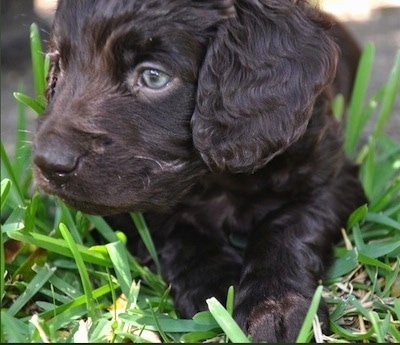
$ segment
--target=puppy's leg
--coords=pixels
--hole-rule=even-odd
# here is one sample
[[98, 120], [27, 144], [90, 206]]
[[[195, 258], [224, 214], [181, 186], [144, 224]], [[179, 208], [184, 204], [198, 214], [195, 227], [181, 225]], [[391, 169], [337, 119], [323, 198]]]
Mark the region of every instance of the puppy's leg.
[[[282, 213], [272, 220], [266, 221], [257, 229], [257, 239], [253, 239], [249, 245], [244, 266], [244, 270], [237, 294], [235, 313], [235, 317], [239, 324], [252, 335], [254, 341], [281, 342], [294, 342], [306, 314], [313, 294], [318, 284], [318, 280], [322, 278], [324, 270], [324, 261], [328, 261], [332, 251], [321, 231], [323, 223], [305, 218], [312, 217], [309, 209], [300, 207], [290, 211], [290, 215]], [[327, 310], [322, 306], [319, 315], [325, 330], [327, 325], [328, 317]], [[319, 235], [315, 233], [319, 231]]]
[[[281, 342], [294, 342], [297, 336], [309, 307], [310, 302], [319, 280], [323, 278], [333, 254], [333, 245], [339, 237], [341, 225], [345, 222], [349, 212], [362, 202], [363, 198], [361, 189], [357, 183], [354, 184], [355, 188], [345, 182], [316, 191], [306, 199], [294, 202], [264, 221], [253, 233], [246, 253], [243, 272], [237, 294], [235, 316], [240, 325], [252, 335], [254, 341]], [[322, 302], [319, 311], [319, 318], [323, 325], [323, 330], [328, 331], [328, 310]]]
[[207, 309], [206, 298], [215, 297], [224, 305], [227, 291], [230, 285], [237, 285], [240, 277], [242, 262], [242, 258], [226, 240], [218, 235], [218, 231], [211, 235], [209, 231], [202, 231], [189, 224], [177, 224], [172, 232], [167, 238], [160, 252], [160, 259], [162, 263], [162, 273], [166, 281], [171, 284], [173, 297], [178, 310], [183, 317], [192, 317], [196, 312]]

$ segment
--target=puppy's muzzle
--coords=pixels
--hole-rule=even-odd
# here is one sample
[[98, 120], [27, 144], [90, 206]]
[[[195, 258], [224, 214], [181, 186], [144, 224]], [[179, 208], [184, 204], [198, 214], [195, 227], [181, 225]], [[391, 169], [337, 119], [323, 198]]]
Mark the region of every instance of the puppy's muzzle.
[[58, 185], [62, 185], [68, 182], [68, 181], [77, 169], [80, 156], [80, 153], [72, 146], [63, 141], [61, 138], [50, 137], [36, 145], [34, 155], [34, 163], [40, 170], [44, 177], [54, 184]]

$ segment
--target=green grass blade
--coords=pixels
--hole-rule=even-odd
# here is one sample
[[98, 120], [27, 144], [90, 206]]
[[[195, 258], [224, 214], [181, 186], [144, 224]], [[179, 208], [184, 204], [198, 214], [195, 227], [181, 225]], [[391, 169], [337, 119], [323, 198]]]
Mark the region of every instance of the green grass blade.
[[382, 135], [385, 126], [392, 112], [393, 107], [395, 103], [396, 97], [398, 97], [400, 90], [400, 50], [398, 50], [396, 55], [395, 62], [387, 83], [382, 105], [381, 109], [374, 132], [374, 136], [378, 136]]
[[[336, 300], [333, 302], [331, 302], [336, 304], [335, 310], [334, 308], [330, 313], [330, 321], [333, 322], [338, 321], [342, 316], [346, 309], [347, 305], [347, 301], [340, 299], [341, 300]], [[329, 300], [326, 301], [329, 303]]]
[[116, 234], [112, 228], [108, 225], [104, 218], [97, 216], [85, 214], [85, 217], [95, 226], [96, 230], [97, 231], [109, 242], [115, 242], [119, 240], [118, 236]]
[[365, 159], [363, 164], [361, 167], [361, 181], [365, 192], [369, 200], [374, 199], [373, 190], [374, 190], [375, 180], [377, 178], [376, 169], [378, 168], [376, 160], [376, 140], [370, 136], [368, 146], [368, 152]]
[[64, 225], [68, 228], [70, 232], [73, 237], [75, 243], [82, 245], [83, 243], [81, 236], [70, 210], [68, 206], [64, 203], [59, 200], [57, 200], [61, 213], [60, 223], [64, 223]]
[[370, 212], [372, 213], [368, 213], [365, 217], [365, 220], [375, 223], [383, 225], [387, 227], [395, 229], [399, 231], [400, 231], [400, 222], [393, 219], [389, 217], [384, 214], [380, 214], [374, 213]]
[[13, 316], [25, 306], [41, 288], [49, 279], [52, 276], [56, 269], [56, 267], [48, 267], [47, 265], [40, 269], [35, 276], [27, 286], [25, 290], [13, 303], [10, 307], [7, 312], [11, 316]]
[[193, 316], [193, 319], [196, 323], [210, 326], [210, 328], [217, 328], [219, 327], [218, 324], [215, 319], [210, 312], [210, 311], [206, 310], [208, 311], [201, 311], [197, 313]]
[[331, 280], [338, 278], [350, 272], [356, 268], [359, 265], [357, 257], [357, 253], [355, 249], [347, 251], [346, 251], [344, 255], [337, 259], [336, 259], [334, 263], [329, 271], [328, 279]]
[[342, 120], [345, 108], [345, 100], [343, 95], [342, 94], [338, 94], [334, 99], [332, 103], [332, 110], [334, 117], [337, 121], [341, 121]]
[[199, 331], [195, 332], [192, 332], [184, 334], [180, 339], [182, 343], [200, 343], [209, 339], [215, 338], [218, 334], [216, 331]]
[[[72, 312], [73, 309], [78, 308], [85, 304], [87, 300], [87, 295], [82, 295], [66, 303], [58, 306], [51, 310], [45, 311], [39, 314], [41, 318], [45, 319], [63, 314], [63, 313]], [[110, 293], [112, 289], [116, 289], [119, 285], [115, 284], [111, 286], [108, 284], [98, 288], [93, 291], [93, 297], [97, 299], [101, 297]], [[51, 321], [55, 323], [61, 322], [58, 320]], [[59, 318], [62, 319], [62, 317]]]
[[[389, 254], [393, 254], [393, 256], [399, 255], [400, 257], [400, 241], [393, 241], [389, 239], [384, 242], [373, 243], [369, 244], [360, 251], [362, 254], [370, 257], [375, 259], [381, 257], [388, 256]], [[387, 265], [384, 266], [387, 268]]]
[[229, 313], [220, 303], [216, 298], [213, 297], [206, 300], [209, 309], [211, 313], [221, 328], [229, 339], [234, 343], [248, 343], [250, 342], [247, 336], [243, 332]]
[[[167, 343], [170, 341], [169, 338], [164, 330], [165, 328], [160, 326], [159, 319], [156, 315], [150, 301], [148, 300], [146, 300], [148, 305], [149, 305], [149, 310], [151, 314], [155, 327], [160, 336], [163, 340], [163, 342]], [[176, 320], [179, 322], [182, 320]]]
[[354, 155], [356, 146], [358, 142], [362, 128], [361, 124], [362, 122], [361, 116], [363, 108], [364, 101], [368, 87], [372, 69], [375, 53], [375, 45], [372, 43], [368, 43], [365, 47], [362, 54], [358, 68], [350, 103], [348, 115], [346, 122], [344, 147], [347, 154], [352, 157]]
[[[2, 301], [4, 295], [5, 287], [5, 279], [4, 281], [5, 273], [5, 255], [3, 235], [3, 224], [0, 228], [0, 244], [1, 248], [0, 259], [0, 300]], [[1, 182], [1, 211], [7, 199], [11, 186], [11, 181], [8, 179], [3, 179]]]
[[361, 264], [368, 265], [381, 268], [382, 269], [389, 271], [392, 271], [392, 267], [383, 263], [378, 260], [364, 254], [360, 253], [359, 252], [358, 257], [359, 261]]
[[386, 297], [390, 295], [392, 287], [394, 287], [397, 282], [398, 277], [400, 277], [400, 255], [397, 257], [397, 261], [393, 268], [393, 271], [386, 276], [385, 288], [382, 292], [382, 296]]
[[[370, 339], [373, 334], [373, 330], [372, 328], [367, 331], [368, 332], [363, 333], [359, 333], [354, 331], [348, 330], [345, 328], [340, 326], [336, 323], [332, 322], [330, 322], [330, 327], [333, 332], [338, 335], [343, 339], [343, 338], [349, 341], [354, 342], [354, 341], [363, 343], [363, 340], [367, 340]], [[345, 342], [347, 341], [343, 341], [341, 342]]]
[[370, 312], [369, 314], [369, 318], [372, 324], [373, 328], [375, 332], [376, 338], [378, 343], [385, 343], [384, 335], [382, 330], [381, 323], [379, 317], [379, 315], [375, 312]]
[[[139, 296], [140, 288], [140, 282], [131, 281], [130, 290], [126, 298], [127, 298], [126, 305], [124, 309], [124, 312], [134, 309], [137, 305], [137, 301]], [[115, 336], [114, 343], [121, 343], [125, 340], [123, 334], [130, 332], [129, 331], [129, 324], [126, 323], [122, 321], [118, 322], [118, 326], [115, 330]], [[113, 317], [116, 319], [117, 317], [117, 307], [115, 304], [116, 298], [113, 298], [115, 308]]]
[[44, 96], [46, 86], [45, 82], [43, 78], [44, 72], [44, 55], [42, 47], [38, 25], [36, 23], [32, 23], [30, 29], [30, 36], [31, 52], [32, 68], [34, 83], [35, 92], [37, 97]]
[[[31, 175], [31, 171], [30, 166], [31, 146], [28, 140], [26, 108], [24, 104], [18, 101], [17, 108], [17, 129], [15, 145], [14, 164], [14, 170], [20, 183], [23, 183], [23, 175]], [[24, 91], [21, 85], [18, 90], [22, 93]]]
[[[3, 301], [5, 289], [5, 276], [6, 278], [5, 272], [6, 274], [5, 265], [5, 249], [4, 245], [3, 232], [0, 226], [0, 250], [1, 248], [0, 257], [0, 304], [3, 305]], [[1, 333], [0, 337], [2, 337]]]
[[143, 216], [141, 213], [131, 213], [131, 216], [142, 240], [146, 247], [155, 265], [158, 273], [159, 272], [161, 271], [161, 267], [158, 258], [157, 252], [156, 250], [149, 231]]
[[310, 332], [312, 329], [313, 320], [317, 313], [320, 302], [322, 295], [323, 287], [321, 284], [316, 290], [312, 299], [310, 306], [303, 323], [296, 340], [296, 343], [301, 343], [308, 342], [309, 340], [309, 336]]
[[367, 319], [369, 319], [369, 313], [368, 311], [354, 295], [350, 295], [348, 298], [349, 303], [353, 305], [357, 311]]
[[49, 282], [53, 285], [52, 286], [57, 289], [63, 293], [62, 298], [65, 303], [67, 301], [66, 300], [78, 298], [82, 293], [78, 286], [74, 286], [73, 283], [75, 282], [68, 282], [61, 278], [56, 275], [54, 275], [50, 278]]
[[[45, 235], [37, 233], [29, 233], [22, 231], [17, 230], [13, 231], [9, 231], [8, 235], [10, 238], [34, 245], [52, 252], [57, 253], [62, 256], [65, 256], [73, 258], [74, 257], [67, 242], [63, 239], [55, 238]], [[85, 262], [91, 263], [106, 267], [112, 267], [112, 264], [108, 256], [93, 250], [91, 250], [83, 246], [77, 246]]]
[[369, 205], [365, 204], [355, 209], [357, 210], [354, 210], [348, 219], [347, 224], [347, 229], [351, 229], [355, 224], [361, 222], [365, 217], [368, 212], [368, 206]]
[[86, 303], [88, 311], [88, 315], [93, 318], [95, 317], [93, 302], [94, 301], [92, 292], [92, 288], [88, 272], [84, 261], [76, 243], [75, 242], [71, 234], [67, 228], [64, 223], [60, 223], [59, 229], [63, 237], [67, 243], [72, 253], [77, 265], [86, 298]]
[[233, 315], [234, 305], [234, 298], [235, 300], [234, 292], [235, 294], [234, 287], [232, 286], [230, 286], [227, 293], [227, 297], [226, 308], [228, 312], [231, 316]]
[[140, 327], [144, 325], [146, 329], [151, 330], [158, 330], [162, 329], [163, 332], [172, 333], [193, 332], [198, 331], [207, 331], [211, 329], [216, 327], [214, 321], [210, 324], [206, 324], [198, 323], [193, 320], [187, 319], [176, 319], [164, 314], [159, 314], [155, 320], [154, 316], [154, 312], [151, 311], [144, 316], [132, 315], [129, 313], [123, 313], [119, 314], [119, 318], [125, 322]]
[[10, 191], [12, 183], [10, 179], [9, 179], [6, 178], [1, 181], [1, 209], [3, 209]]
[[389, 206], [392, 200], [397, 197], [397, 199], [399, 199], [400, 191], [400, 175], [392, 184], [379, 195], [376, 199], [371, 201], [370, 205], [371, 211], [377, 212], [381, 211]]
[[19, 101], [21, 103], [29, 107], [33, 110], [38, 114], [40, 114], [44, 111], [45, 107], [41, 102], [31, 97], [19, 92], [14, 92], [13, 94], [15, 99]]
[[114, 266], [114, 269], [117, 276], [117, 279], [121, 287], [122, 292], [128, 297], [130, 292], [132, 282], [132, 278], [129, 266], [128, 258], [125, 246], [120, 242], [116, 242], [110, 243], [106, 245], [110, 258]]
[[394, 303], [394, 307], [396, 315], [398, 320], [400, 320], [400, 298], [396, 298], [398, 299], [395, 299]]
[[17, 207], [12, 210], [12, 211], [8, 216], [8, 217], [5, 222], [1, 225], [2, 233], [9, 233], [9, 231], [16, 230], [20, 230], [24, 229], [25, 225], [24, 224], [24, 220], [26, 213], [26, 207]]
[[[7, 312], [5, 310], [1, 310], [1, 330], [2, 334], [5, 333], [4, 336], [5, 339], [2, 338], [2, 343], [18, 343], [20, 344], [29, 342], [28, 337], [28, 326], [17, 319], [13, 317]], [[8, 340], [4, 342], [3, 340]]]
[[399, 342], [400, 336], [400, 330], [399, 326], [393, 323], [389, 327], [389, 333], [391, 334], [393, 341], [392, 339], [393, 344], [395, 341]]
[[15, 194], [17, 199], [16, 201], [17, 205], [24, 205], [24, 196], [21, 189], [19, 184], [12, 164], [11, 163], [7, 153], [3, 144], [3, 142], [1, 142], [1, 162], [3, 167], [5, 171], [5, 175], [10, 179], [12, 183], [12, 187], [16, 192]]

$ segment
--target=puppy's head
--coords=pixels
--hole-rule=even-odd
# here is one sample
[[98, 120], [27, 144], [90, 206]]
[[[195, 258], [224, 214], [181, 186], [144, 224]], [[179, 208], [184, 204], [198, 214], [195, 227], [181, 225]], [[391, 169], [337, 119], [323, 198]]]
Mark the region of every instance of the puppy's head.
[[[336, 56], [334, 46], [325, 31], [327, 25], [309, 8], [291, 1], [237, 1], [156, 1], [60, 0], [56, 11], [50, 44], [51, 67], [47, 92], [48, 106], [39, 123], [34, 145], [34, 168], [37, 184], [45, 191], [58, 195], [70, 205], [89, 213], [110, 214], [128, 211], [163, 210], [178, 202], [207, 171], [250, 172], [259, 168], [301, 136], [311, 115], [314, 100], [333, 76]], [[294, 19], [305, 27], [300, 29], [293, 23]]]
[[211, 2], [171, 1], [71, 1], [59, 1], [52, 30], [50, 47], [51, 67], [47, 92], [48, 106], [39, 124], [35, 142], [34, 170], [39, 187], [50, 193], [58, 195], [69, 204], [86, 212], [108, 214], [126, 211], [168, 207], [189, 188], [202, 172], [192, 144], [190, 120], [194, 111], [198, 70], [217, 23], [230, 15], [231, 8], [224, 3], [216, 5]]

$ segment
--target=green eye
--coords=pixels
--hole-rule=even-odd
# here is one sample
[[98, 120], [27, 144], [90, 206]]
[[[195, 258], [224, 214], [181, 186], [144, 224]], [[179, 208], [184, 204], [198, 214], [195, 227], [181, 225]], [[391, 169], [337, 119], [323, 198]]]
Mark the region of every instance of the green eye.
[[140, 75], [140, 81], [142, 85], [151, 89], [159, 90], [160, 89], [164, 87], [170, 82], [171, 78], [169, 75], [159, 70], [155, 69], [144, 69]]

